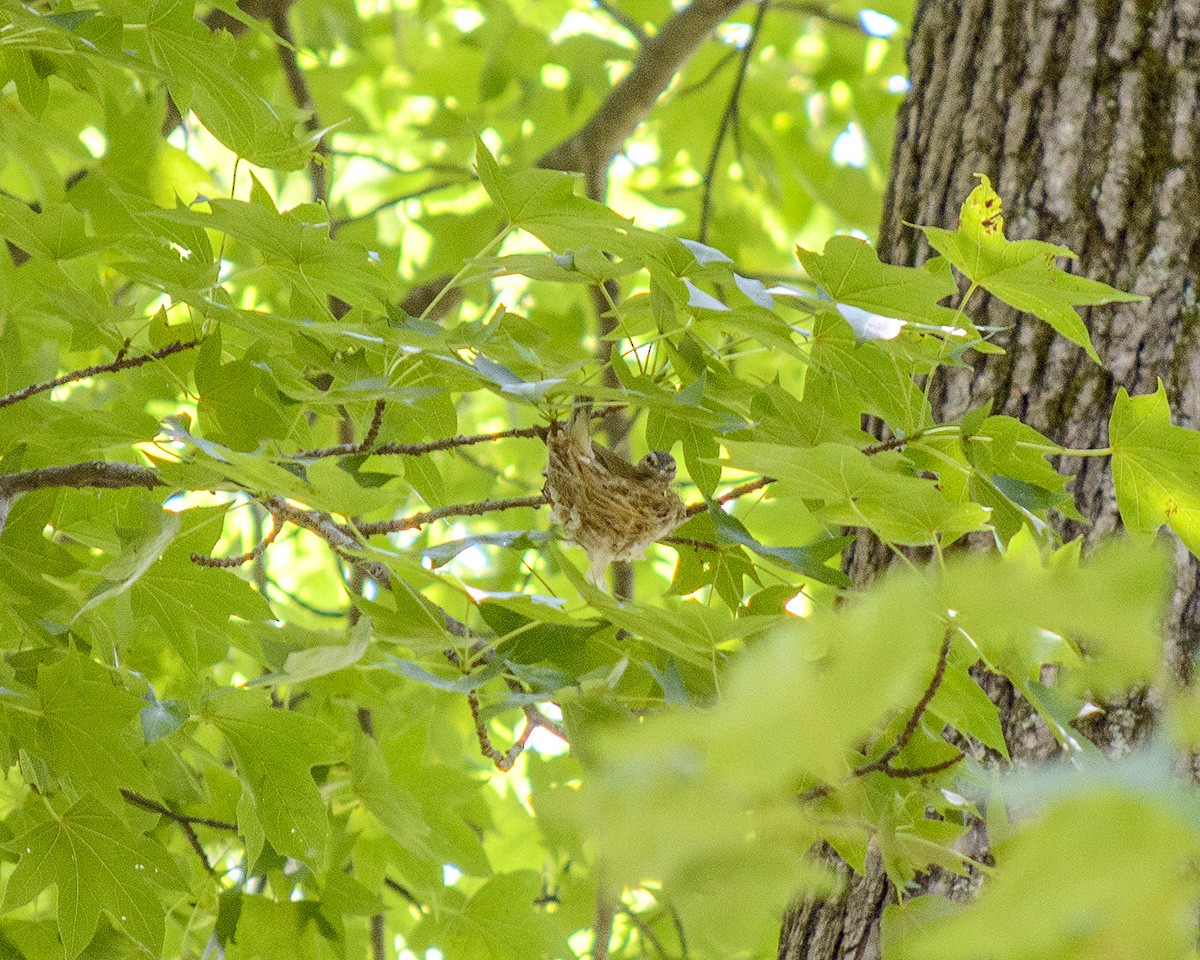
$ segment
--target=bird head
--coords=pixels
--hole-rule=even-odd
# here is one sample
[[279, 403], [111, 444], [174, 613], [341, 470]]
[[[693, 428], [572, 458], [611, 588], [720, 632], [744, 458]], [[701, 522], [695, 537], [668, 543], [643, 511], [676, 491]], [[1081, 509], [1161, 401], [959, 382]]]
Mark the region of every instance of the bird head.
[[638, 471], [648, 477], [659, 479], [669, 483], [673, 481], [676, 475], [677, 466], [674, 457], [666, 451], [654, 450], [646, 454], [638, 463]]

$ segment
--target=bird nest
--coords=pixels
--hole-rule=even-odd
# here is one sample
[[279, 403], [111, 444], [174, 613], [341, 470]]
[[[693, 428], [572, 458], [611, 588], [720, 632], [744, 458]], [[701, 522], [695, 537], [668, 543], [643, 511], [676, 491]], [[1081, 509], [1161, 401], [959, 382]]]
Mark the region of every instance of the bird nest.
[[560, 525], [566, 538], [584, 548], [590, 562], [587, 579], [600, 586], [609, 562], [641, 559], [647, 546], [674, 531], [687, 517], [685, 506], [672, 486], [676, 464], [669, 454], [655, 450], [635, 466], [590, 440], [587, 414], [577, 414], [569, 423], [552, 423], [547, 439], [548, 457], [544, 491], [551, 505], [551, 520]]

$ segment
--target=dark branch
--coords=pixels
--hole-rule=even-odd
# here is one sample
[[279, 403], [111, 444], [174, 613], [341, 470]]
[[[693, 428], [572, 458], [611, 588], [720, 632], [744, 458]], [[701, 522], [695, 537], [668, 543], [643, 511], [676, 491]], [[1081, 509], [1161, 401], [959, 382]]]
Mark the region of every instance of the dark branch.
[[647, 39], [646, 33], [639, 23], [621, 10], [613, 3], [608, 0], [592, 0], [594, 6], [605, 13], [612, 20], [624, 29], [641, 45], [645, 43]]
[[[943, 771], [964, 759], [964, 754], [960, 751], [948, 759], [932, 765], [913, 768], [896, 768], [891, 763], [902, 751], [917, 729], [929, 705], [943, 682], [948, 661], [953, 629], [948, 627], [945, 632], [933, 676], [920, 700], [913, 710], [903, 730], [893, 743], [880, 757], [855, 767], [849, 775], [851, 779], [863, 777], [872, 772], [880, 772], [890, 777], [901, 778], [916, 778], [935, 774]], [[810, 788], [800, 795], [801, 802], [805, 802], [829, 796], [833, 788], [828, 784], [821, 783]]]
[[613, 90], [581, 129], [543, 155], [537, 163], [541, 167], [590, 174], [605, 169], [626, 139], [646, 116], [679, 70], [683, 67], [709, 33], [741, 4], [743, 0], [695, 0], [664, 23], [661, 30], [643, 45], [633, 68]]
[[[893, 744], [879, 757], [874, 760], [856, 767], [852, 775], [858, 777], [877, 771], [897, 776], [920, 776], [915, 772], [898, 772], [890, 764], [897, 757], [908, 743], [918, 727], [927, 708], [940, 687], [945, 675], [953, 632], [952, 628], [947, 627], [939, 653], [934, 674], [923, 695], [911, 714], [904, 728]], [[938, 769], [942, 769], [952, 764], [946, 764]]]
[[52, 380], [28, 386], [18, 391], [0, 397], [0, 408], [12, 405], [39, 393], [51, 390], [63, 385], [101, 374], [135, 368], [150, 362], [164, 358], [199, 345], [203, 338], [198, 338], [188, 341], [177, 341], [149, 353], [133, 357], [125, 357], [127, 347], [123, 347], [114, 361], [70, 372]]
[[860, 451], [867, 456], [873, 456], [886, 451], [903, 448], [910, 443], [914, 442], [924, 435], [926, 431], [922, 430], [918, 430], [906, 437], [900, 437], [885, 441], [864, 448]]
[[703, 243], [707, 241], [711, 212], [712, 195], [717, 181], [716, 170], [725, 137], [733, 129], [735, 136], [741, 93], [768, 5], [766, 2], [760, 2], [753, 23], [750, 36], [742, 52], [741, 62], [720, 121], [707, 168], [702, 194], [698, 240]]
[[213, 870], [195, 830], [196, 825], [237, 833], [237, 825], [223, 821], [202, 817], [189, 816], [177, 813], [159, 803], [122, 787], [119, 792], [128, 803], [164, 816], [179, 825], [203, 864], [207, 872], [211, 874]]
[[453, 187], [460, 187], [472, 182], [475, 178], [473, 174], [468, 173], [461, 179], [434, 183], [405, 194], [388, 198], [359, 213], [339, 218], [333, 221], [334, 227], [340, 227], [372, 218], [385, 210], [410, 200], [418, 199], [429, 194]]
[[305, 75], [298, 62], [296, 41], [288, 20], [288, 12], [293, 0], [272, 0], [267, 5], [268, 18], [272, 28], [281, 42], [276, 44], [277, 55], [293, 101], [298, 108], [309, 113], [304, 127], [318, 138], [314, 150], [315, 156], [309, 161], [309, 174], [313, 189], [314, 199], [328, 206], [329, 198], [329, 180], [327, 166], [329, 159], [329, 147], [321, 131], [321, 126]]
[[829, 12], [821, 4], [806, 2], [802, 0], [772, 0], [771, 5], [773, 10], [810, 16], [824, 21], [830, 24], [852, 30], [859, 33], [864, 32], [862, 24], [856, 19]]
[[[715, 498], [716, 503], [723, 504], [739, 498], [761, 489], [775, 482], [775, 478], [767, 477], [762, 477], [756, 480], [743, 484], [728, 491]], [[689, 518], [707, 510], [709, 501], [702, 501], [689, 505], [686, 510], [686, 514]]]
[[371, 421], [366, 434], [361, 442], [361, 446], [365, 449], [370, 449], [374, 444], [377, 439], [381, 427], [386, 405], [384, 399], [377, 399]]

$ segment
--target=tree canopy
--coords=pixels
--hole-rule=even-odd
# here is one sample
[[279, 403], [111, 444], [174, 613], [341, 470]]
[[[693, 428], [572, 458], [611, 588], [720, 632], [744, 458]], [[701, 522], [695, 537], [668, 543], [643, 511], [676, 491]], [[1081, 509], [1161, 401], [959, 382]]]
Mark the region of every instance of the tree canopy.
[[[200, 3], [178, 0], [19, 4], [3, 0], [0, 28], [0, 605], [7, 627], [0, 669], [0, 954], [29, 958], [154, 957], [773, 957], [781, 915], [796, 898], [834, 892], [822, 845], [858, 869], [877, 854], [900, 896], [884, 914], [886, 957], [950, 960], [986, 942], [989, 957], [1193, 956], [1198, 797], [1174, 772], [1174, 753], [1200, 740], [1198, 704], [1163, 669], [1161, 623], [1171, 584], [1167, 533], [1200, 555], [1200, 434], [1173, 423], [1167, 391], [1117, 398], [1105, 450], [1070, 450], [984, 402], [954, 423], [936, 420], [927, 393], [932, 374], [1000, 349], [971, 309], [986, 294], [1031, 314], [1096, 361], [1086, 311], [1140, 298], [1076, 274], [1056, 238], [1008, 240], [1001, 198], [982, 174], [954, 223], [916, 225], [934, 254], [922, 268], [883, 264], [873, 250], [902, 75], [906, 4], [594, 2]], [[549, 522], [545, 445], [587, 396], [595, 432], [632, 463], [652, 449], [673, 454], [687, 519], [604, 589], [584, 579], [587, 558]], [[1057, 532], [1076, 512], [1065, 461], [1108, 457], [1125, 530], [1088, 552]], [[978, 685], [980, 668], [1007, 678], [1057, 739], [1064, 763], [1015, 775], [998, 709]], [[1167, 718], [1162, 742], [1113, 761], [1089, 742], [1087, 725], [1134, 688], [1155, 683]], [[840, 565], [848, 543], [870, 535], [894, 554], [892, 570], [871, 585], [853, 584]], [[983, 883], [972, 903], [903, 894], [931, 870]], [[988, 856], [963, 853], [970, 831], [986, 831]]]

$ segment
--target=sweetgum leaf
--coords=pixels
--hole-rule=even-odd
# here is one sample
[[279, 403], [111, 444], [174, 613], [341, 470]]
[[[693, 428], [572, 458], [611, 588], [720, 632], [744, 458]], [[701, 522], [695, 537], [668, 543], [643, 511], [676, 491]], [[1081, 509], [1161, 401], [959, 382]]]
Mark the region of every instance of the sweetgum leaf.
[[1121, 387], [1115, 401], [1109, 424], [1113, 477], [1121, 518], [1131, 535], [1144, 540], [1165, 524], [1178, 536], [1193, 555], [1200, 556], [1200, 432], [1172, 425], [1166, 393], [1160, 380], [1155, 394], [1132, 397]]
[[1055, 266], [1056, 257], [1075, 257], [1068, 248], [1037, 240], [1010, 241], [1005, 238], [1001, 202], [986, 176], [981, 176], [981, 182], [962, 205], [957, 232], [934, 227], [921, 227], [932, 246], [970, 279], [1000, 299], [1045, 321], [1064, 337], [1082, 346], [1094, 361], [1100, 362], [1085, 324], [1074, 308], [1116, 302], [1136, 302], [1146, 298], [1124, 292], [1100, 282], [1064, 272]]
[[117, 926], [151, 955], [162, 955], [166, 910], [160, 895], [163, 888], [183, 889], [183, 881], [174, 863], [161, 846], [130, 830], [123, 822], [90, 797], [83, 796], [61, 816], [40, 819], [37, 825], [7, 845], [22, 856], [7, 885], [0, 911], [10, 910], [30, 902], [45, 886], [56, 885], [58, 893], [57, 923], [66, 960], [72, 960], [82, 952], [95, 935], [101, 909], [108, 914]]
[[266, 838], [279, 853], [307, 862], [319, 864], [323, 860], [329, 827], [326, 805], [310, 773], [312, 766], [333, 762], [338, 756], [332, 733], [321, 721], [295, 711], [273, 709], [267, 697], [249, 691], [235, 691], [217, 700], [207, 717], [223, 733], [233, 755], [244, 792], [239, 809], [239, 828], [246, 829], [242, 815], [248, 806]]

